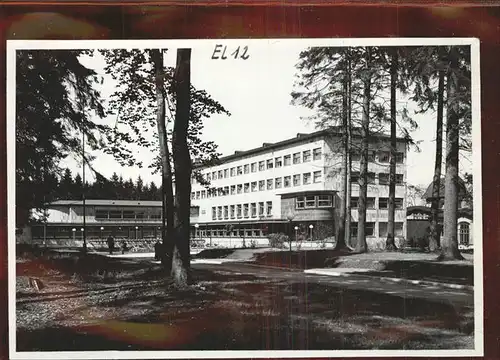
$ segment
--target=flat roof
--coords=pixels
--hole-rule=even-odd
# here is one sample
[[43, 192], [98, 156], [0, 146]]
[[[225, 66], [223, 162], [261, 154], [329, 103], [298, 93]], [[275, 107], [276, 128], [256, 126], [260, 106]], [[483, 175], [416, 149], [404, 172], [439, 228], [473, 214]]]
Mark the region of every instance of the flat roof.
[[[298, 133], [295, 137], [274, 143], [264, 143], [263, 146], [243, 151], [237, 151], [233, 154], [221, 157], [218, 159], [218, 163], [213, 165], [207, 166], [200, 164], [194, 164], [193, 168], [207, 168], [219, 165], [223, 163], [238, 159], [244, 157], [268, 151], [274, 149], [308, 141], [317, 138], [322, 138], [326, 136], [336, 136], [343, 135], [340, 126], [330, 128], [310, 133]], [[390, 139], [390, 135], [386, 134], [374, 134], [370, 136], [370, 141], [382, 139]], [[359, 133], [360, 129], [356, 127], [353, 131], [352, 137], [359, 138], [362, 136]], [[408, 139], [399, 137], [397, 139], [398, 142], [408, 142]]]
[[[159, 201], [132, 200], [122, 200], [100, 199], [86, 199], [85, 202], [86, 205], [103, 206], [113, 205], [122, 206], [161, 206], [163, 202]], [[51, 202], [50, 205], [83, 205], [83, 200], [56, 200], [58, 201]]]

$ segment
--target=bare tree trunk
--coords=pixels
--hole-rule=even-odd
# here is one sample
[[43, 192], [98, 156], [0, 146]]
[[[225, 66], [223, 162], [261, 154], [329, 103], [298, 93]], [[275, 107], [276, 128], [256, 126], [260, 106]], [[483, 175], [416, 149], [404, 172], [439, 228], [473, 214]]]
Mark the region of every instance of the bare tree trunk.
[[346, 247], [345, 233], [346, 211], [347, 176], [348, 154], [349, 148], [347, 140], [348, 110], [347, 111], [348, 103], [348, 73], [347, 75], [348, 68], [346, 67], [344, 76], [342, 100], [342, 125], [343, 129], [342, 142], [342, 154], [341, 177], [341, 186], [339, 194], [340, 202], [334, 211], [339, 214], [337, 224], [334, 224], [336, 231], [335, 237], [336, 239], [335, 251]]
[[358, 219], [358, 232], [357, 237], [356, 252], [367, 252], [367, 247], [365, 230], [366, 224], [366, 210], [367, 188], [368, 157], [369, 135], [370, 110], [371, 86], [371, 79], [369, 74], [371, 62], [371, 47], [366, 47], [366, 64], [365, 71], [363, 75], [363, 108], [361, 129], [361, 158], [360, 165], [359, 188]]
[[390, 161], [389, 184], [388, 211], [388, 221], [386, 245], [386, 250], [392, 251], [397, 250], [395, 243], [395, 201], [396, 179], [396, 154], [397, 150], [396, 131], [396, 92], [398, 63], [398, 51], [395, 47], [392, 51], [392, 56], [390, 72], [390, 114], [391, 118], [390, 135], [391, 152]]
[[350, 150], [352, 146], [351, 125], [351, 117], [352, 113], [351, 108], [352, 85], [351, 70], [351, 61], [348, 57], [348, 94], [347, 101], [348, 99], [347, 116], [346, 139], [347, 144], [346, 155], [346, 206], [345, 237], [345, 242], [347, 247], [350, 248], [351, 246], [351, 220], [352, 216], [351, 211], [351, 197], [352, 189], [351, 180], [352, 160]]
[[187, 140], [188, 128], [190, 117], [190, 69], [191, 49], [177, 49], [177, 62], [174, 76], [176, 97], [176, 110], [173, 134], [173, 154], [176, 183], [175, 203], [176, 207], [175, 230], [174, 242], [175, 242], [174, 254], [172, 264], [172, 275], [177, 286], [186, 286], [191, 283], [190, 264], [190, 204], [192, 165]]
[[168, 273], [170, 273], [173, 250], [174, 199], [172, 185], [172, 171], [170, 163], [170, 157], [165, 120], [165, 103], [164, 76], [163, 53], [161, 49], [155, 49], [150, 52], [152, 61], [154, 66], [155, 76], [155, 89], [157, 104], [157, 126], [159, 137], [159, 143], [161, 160], [162, 176], [162, 238], [163, 250], [161, 256], [161, 260]]
[[444, 90], [444, 82], [445, 74], [444, 70], [439, 70], [438, 91], [438, 97], [436, 135], [435, 169], [434, 170], [432, 194], [431, 215], [429, 246], [430, 251], [436, 252], [440, 246], [440, 240], [439, 221], [438, 217], [439, 211], [441, 193], [440, 195], [441, 178], [442, 156], [443, 116]]
[[458, 75], [454, 72], [458, 70], [458, 55], [455, 48], [451, 47], [449, 55], [450, 65], [447, 78], [447, 110], [446, 133], [446, 164], [445, 187], [444, 212], [444, 235], [439, 260], [448, 260], [457, 259], [462, 260], [463, 258], [458, 249], [458, 241], [457, 237], [458, 223], [458, 184], [459, 146], [459, 118], [458, 113], [459, 107], [458, 100], [456, 99], [459, 86]]

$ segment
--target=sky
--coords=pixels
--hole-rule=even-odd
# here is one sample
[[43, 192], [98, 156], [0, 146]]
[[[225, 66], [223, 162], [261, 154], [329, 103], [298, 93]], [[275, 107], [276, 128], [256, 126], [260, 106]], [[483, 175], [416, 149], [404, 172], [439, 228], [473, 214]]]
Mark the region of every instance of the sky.
[[[291, 94], [297, 72], [296, 65], [300, 51], [304, 50], [304, 44], [283, 43], [278, 41], [263, 41], [257, 45], [254, 41], [247, 51], [248, 59], [235, 59], [228, 56], [227, 60], [213, 59], [214, 43], [200, 43], [192, 49], [191, 66], [191, 79], [194, 86], [199, 89], [204, 89], [230, 112], [231, 116], [215, 115], [205, 121], [203, 139], [215, 141], [221, 154], [227, 156], [237, 150], [246, 150], [261, 146], [265, 142], [275, 142], [294, 137], [300, 132], [314, 132], [316, 127], [303, 118], [312, 114], [310, 110], [291, 104]], [[408, 167], [407, 176], [408, 184], [426, 186], [432, 181], [434, 161], [436, 121], [434, 112], [423, 115], [414, 115], [415, 104], [407, 100], [398, 103], [398, 107], [407, 106], [411, 116], [419, 123], [419, 128], [411, 134], [414, 139], [419, 145], [419, 152], [414, 148], [409, 148], [407, 163]], [[160, 183], [159, 175], [153, 175], [148, 168], [124, 168], [109, 155], [99, 154], [93, 166], [107, 178], [115, 172], [126, 179], [131, 178], [135, 180], [139, 174], [144, 181]], [[100, 89], [104, 98], [108, 99], [116, 85], [110, 77], [104, 74], [104, 60], [99, 56], [82, 60], [85, 65], [94, 69], [105, 78]], [[461, 171], [471, 171], [470, 155], [461, 158]], [[74, 159], [69, 159], [63, 163], [75, 172], [81, 172], [81, 168]], [[137, 153], [138, 158], [148, 163], [151, 158], [151, 153], [148, 149]], [[175, 66], [175, 49], [168, 52], [165, 60], [167, 65]], [[236, 49], [235, 42], [230, 42], [226, 51], [227, 56]], [[242, 39], [240, 53], [245, 43]], [[109, 117], [110, 122], [117, 120]]]

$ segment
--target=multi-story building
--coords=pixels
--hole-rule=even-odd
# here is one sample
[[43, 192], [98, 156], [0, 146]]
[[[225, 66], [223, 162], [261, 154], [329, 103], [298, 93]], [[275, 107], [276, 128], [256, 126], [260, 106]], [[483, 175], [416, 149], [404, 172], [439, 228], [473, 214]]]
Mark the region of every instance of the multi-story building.
[[[231, 155], [221, 158], [218, 165], [206, 168], [196, 168], [211, 185], [202, 185], [193, 179], [191, 199], [193, 205], [199, 208], [199, 218], [195, 225], [197, 237], [223, 242], [228, 239], [263, 238], [268, 234], [281, 232], [295, 236], [299, 233], [314, 239], [332, 235], [334, 226], [334, 209], [341, 182], [340, 169], [342, 162], [341, 133], [329, 129], [308, 134], [299, 134], [294, 138], [275, 143], [264, 143], [261, 147], [245, 151], [238, 151]], [[389, 138], [385, 135], [370, 137], [368, 174], [367, 218], [366, 229], [367, 241], [370, 247], [382, 246], [387, 235], [390, 149]], [[406, 227], [406, 140], [397, 139], [396, 198], [396, 236], [402, 237]], [[356, 149], [362, 138], [354, 134], [352, 152], [351, 237], [355, 237], [357, 232], [360, 154]]]

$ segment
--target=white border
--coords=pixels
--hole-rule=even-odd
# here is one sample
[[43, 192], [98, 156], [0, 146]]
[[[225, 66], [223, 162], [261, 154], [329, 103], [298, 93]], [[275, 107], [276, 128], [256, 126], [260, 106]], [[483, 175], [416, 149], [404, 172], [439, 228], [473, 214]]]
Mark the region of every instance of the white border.
[[[389, 356], [436, 357], [467, 357], [484, 356], [483, 292], [483, 271], [482, 173], [481, 142], [479, 40], [475, 38], [357, 38], [339, 39], [244, 39], [168, 40], [7, 40], [7, 47], [7, 166], [8, 240], [9, 340], [9, 351], [11, 359], [66, 359], [71, 358], [90, 359], [113, 358], [117, 359], [204, 358], [255, 358], [286, 357], [292, 358], [313, 357], [385, 357]], [[15, 351], [16, 337], [15, 288], [16, 284], [15, 263], [15, 122], [16, 50], [27, 49], [42, 49], [151, 48], [171, 48], [204, 46], [217, 44], [230, 45], [243, 45], [262, 44], [264, 41], [271, 45], [293, 43], [302, 43], [305, 48], [311, 46], [394, 46], [441, 45], [471, 45], [472, 97], [472, 133], [474, 188], [473, 192], [474, 202], [474, 225], [473, 229], [474, 247], [474, 286], [475, 338], [473, 350], [335, 350], [245, 351], [105, 351], [63, 352], [19, 352]]]

